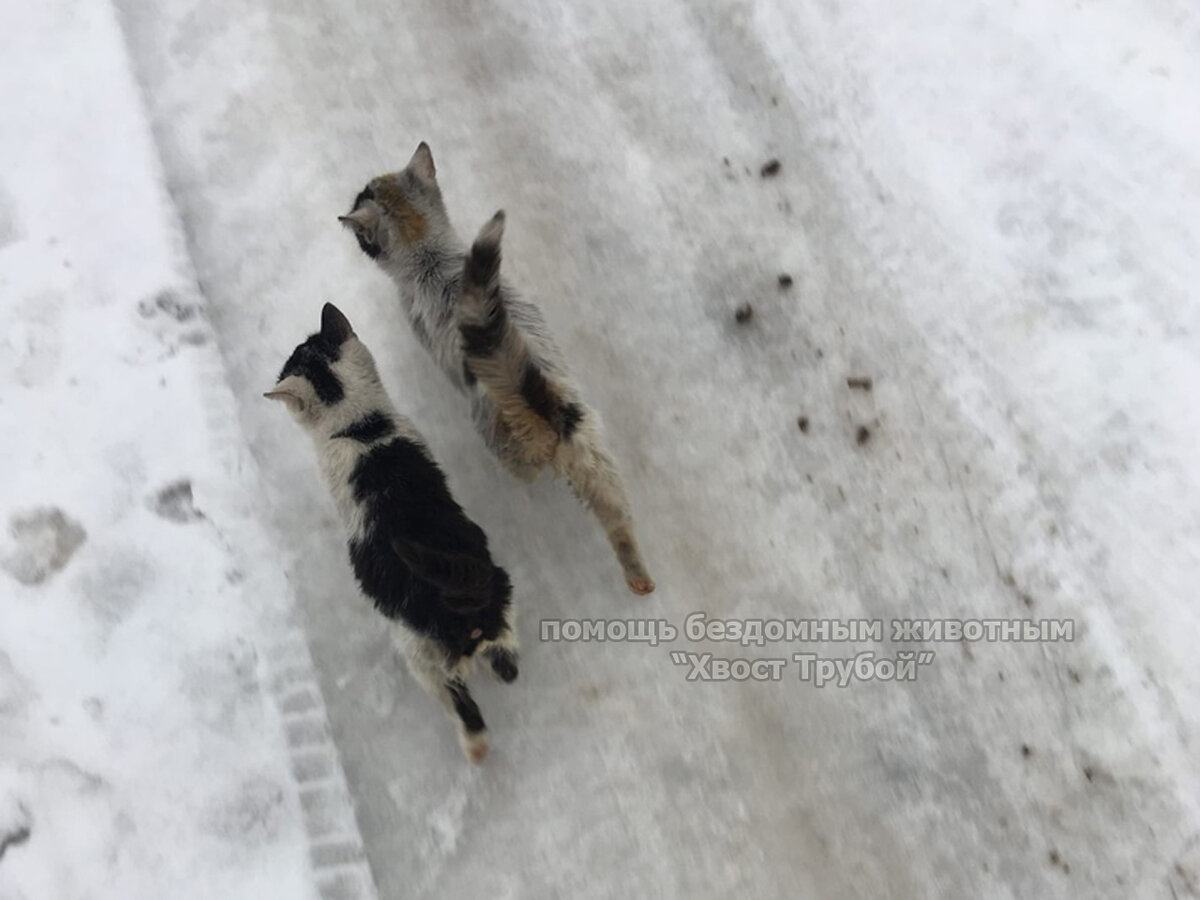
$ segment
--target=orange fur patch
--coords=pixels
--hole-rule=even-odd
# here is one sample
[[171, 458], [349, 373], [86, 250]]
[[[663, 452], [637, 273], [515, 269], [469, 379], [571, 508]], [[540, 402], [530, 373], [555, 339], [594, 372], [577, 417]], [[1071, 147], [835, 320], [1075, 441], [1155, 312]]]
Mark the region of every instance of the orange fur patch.
[[381, 179], [375, 190], [377, 200], [397, 226], [400, 238], [407, 243], [414, 243], [423, 239], [428, 231], [428, 221], [410, 202], [402, 189], [395, 179], [389, 176]]
[[483, 385], [494, 405], [501, 430], [510, 436], [518, 446], [523, 461], [539, 467], [551, 464], [558, 448], [560, 439], [548, 422], [533, 411], [523, 397], [512, 389], [514, 378], [509, 366], [513, 359], [503, 354], [497, 356], [471, 359], [468, 366]]
[[542, 418], [534, 413], [520, 400], [498, 397], [493, 392], [492, 397], [505, 424], [520, 446], [522, 456], [526, 462], [539, 466], [549, 465], [559, 444], [559, 437]]

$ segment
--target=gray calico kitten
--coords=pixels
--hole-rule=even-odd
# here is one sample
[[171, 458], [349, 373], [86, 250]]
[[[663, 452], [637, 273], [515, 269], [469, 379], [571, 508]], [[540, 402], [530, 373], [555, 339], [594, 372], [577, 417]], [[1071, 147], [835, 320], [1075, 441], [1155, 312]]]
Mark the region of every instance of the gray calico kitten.
[[470, 397], [472, 418], [488, 446], [512, 474], [531, 482], [545, 466], [566, 477], [577, 497], [595, 513], [605, 530], [632, 592], [648, 595], [656, 587], [641, 556], [623, 483], [617, 466], [605, 447], [598, 415], [582, 401], [537, 306], [517, 298], [499, 276], [502, 212], [486, 224], [469, 255], [448, 221], [430, 149], [423, 141], [404, 170], [372, 179], [358, 195], [349, 214], [338, 219], [354, 233], [359, 245], [396, 283], [414, 332], [453, 383]]
[[497, 676], [508, 683], [517, 677], [517, 642], [513, 627], [510, 581], [506, 571], [493, 563], [484, 533], [453, 499], [444, 476], [412, 423], [395, 411], [380, 381], [371, 354], [358, 339], [346, 317], [331, 304], [324, 305], [320, 330], [297, 347], [284, 366], [274, 389], [264, 396], [282, 401], [315, 442], [323, 472], [348, 533], [350, 558], [362, 591], [393, 624], [393, 638], [417, 681], [445, 705], [458, 721], [460, 742], [469, 761], [482, 762], [488, 750], [484, 720], [464, 681], [472, 660], [480, 652]]

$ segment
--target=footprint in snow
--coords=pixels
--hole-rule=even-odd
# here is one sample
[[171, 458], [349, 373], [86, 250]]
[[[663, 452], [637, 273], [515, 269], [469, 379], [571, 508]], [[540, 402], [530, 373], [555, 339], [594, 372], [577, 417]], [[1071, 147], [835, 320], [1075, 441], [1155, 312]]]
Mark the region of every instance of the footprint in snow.
[[14, 544], [0, 559], [0, 566], [23, 585], [40, 585], [53, 575], [62, 570], [86, 539], [86, 532], [82, 525], [56, 507], [43, 507], [15, 514], [10, 518], [9, 531]]
[[147, 500], [149, 508], [161, 517], [179, 523], [193, 522], [204, 518], [204, 514], [195, 507], [191, 482], [187, 479], [180, 479], [164, 487]]

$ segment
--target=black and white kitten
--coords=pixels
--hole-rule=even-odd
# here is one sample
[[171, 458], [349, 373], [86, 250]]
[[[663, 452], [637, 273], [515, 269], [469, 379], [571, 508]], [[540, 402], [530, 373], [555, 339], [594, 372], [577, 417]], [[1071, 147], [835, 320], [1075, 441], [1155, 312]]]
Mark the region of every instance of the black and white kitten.
[[453, 383], [469, 395], [474, 423], [487, 444], [512, 474], [530, 481], [545, 467], [566, 477], [576, 495], [599, 518], [631, 590], [646, 595], [656, 586], [642, 558], [625, 489], [617, 464], [606, 447], [598, 414], [583, 401], [538, 308], [515, 294], [499, 276], [502, 213], [486, 224], [469, 254], [449, 222], [430, 149], [423, 141], [404, 170], [373, 178], [356, 197], [351, 212], [338, 218], [354, 232], [359, 245], [395, 282], [415, 333]]
[[361, 589], [393, 624], [393, 636], [414, 677], [458, 719], [460, 742], [469, 761], [482, 762], [488, 750], [484, 721], [464, 682], [474, 656], [481, 653], [499, 678], [509, 683], [518, 676], [510, 578], [491, 558], [485, 534], [452, 498], [445, 476], [412, 423], [397, 413], [379, 379], [373, 358], [342, 313], [331, 304], [324, 305], [320, 330], [298, 346], [284, 365], [275, 388], [264, 396], [282, 401], [314, 440], [323, 472], [348, 533], [350, 558]]

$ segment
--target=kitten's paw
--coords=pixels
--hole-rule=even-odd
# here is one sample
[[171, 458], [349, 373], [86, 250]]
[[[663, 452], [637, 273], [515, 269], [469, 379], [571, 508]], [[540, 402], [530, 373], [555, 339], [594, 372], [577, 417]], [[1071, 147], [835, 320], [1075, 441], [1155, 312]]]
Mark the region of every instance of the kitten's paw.
[[473, 764], [481, 764], [487, 757], [489, 750], [489, 743], [486, 736], [486, 732], [459, 732], [459, 741], [467, 760]]
[[621, 565], [627, 583], [631, 591], [636, 595], [643, 596], [653, 592], [656, 586], [654, 581], [649, 574], [643, 562], [635, 540], [630, 532], [626, 531], [613, 538], [613, 545], [618, 561]]
[[636, 595], [643, 596], [650, 594], [655, 590], [656, 586], [655, 582], [648, 577], [629, 578], [627, 583], [631, 591]]

